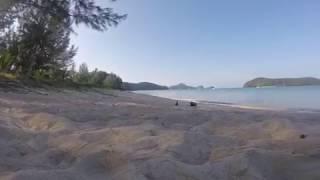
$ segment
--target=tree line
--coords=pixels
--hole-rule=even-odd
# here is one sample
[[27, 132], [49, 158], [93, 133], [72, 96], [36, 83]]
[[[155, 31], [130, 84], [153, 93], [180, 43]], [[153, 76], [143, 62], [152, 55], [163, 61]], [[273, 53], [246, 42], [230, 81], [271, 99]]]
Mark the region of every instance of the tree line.
[[90, 72], [88, 69], [87, 65], [84, 63], [79, 66], [79, 68], [78, 72], [71, 70], [71, 77], [74, 83], [75, 82], [76, 82], [81, 85], [86, 85], [96, 87], [108, 88], [115, 89], [122, 89], [122, 80], [120, 77], [115, 74], [111, 73], [107, 73], [103, 71], [99, 71], [98, 69], [94, 69], [96, 70]]
[[79, 72], [75, 70], [74, 58], [78, 50], [75, 45], [70, 44], [70, 35], [75, 32], [74, 27], [82, 24], [94, 30], [100, 31], [104, 31], [113, 26], [115, 26], [121, 21], [125, 19], [127, 15], [121, 15], [114, 12], [112, 8], [107, 8], [97, 5], [94, 0], [1, 0], [0, 5], [0, 72], [13, 74], [21, 78], [29, 78], [39, 80], [64, 81], [72, 81], [81, 84], [88, 84], [101, 87], [116, 88], [120, 88], [122, 82], [121, 78], [114, 74], [96, 70], [89, 72], [88, 68], [85, 63], [79, 66]]

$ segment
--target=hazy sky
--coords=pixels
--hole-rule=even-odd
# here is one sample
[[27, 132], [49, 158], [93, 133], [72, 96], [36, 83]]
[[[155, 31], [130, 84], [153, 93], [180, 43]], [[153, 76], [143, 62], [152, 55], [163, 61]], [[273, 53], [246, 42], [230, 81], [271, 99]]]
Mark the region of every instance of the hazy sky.
[[[119, 0], [111, 5], [119, 11], [128, 14], [128, 19], [115, 28], [103, 33], [97, 32], [81, 27], [77, 29], [78, 35], [73, 37], [73, 41], [79, 48], [79, 52], [76, 58], [76, 63], [86, 62], [92, 70], [95, 67], [105, 71], [117, 73], [126, 81], [135, 82], [148, 81], [168, 85], [184, 82], [193, 85], [201, 85], [223, 87], [238, 87], [251, 78], [260, 77], [290, 77], [311, 76], [320, 77], [320, 0], [315, 0]], [[104, 4], [108, 5], [107, 0], [99, 0]]]

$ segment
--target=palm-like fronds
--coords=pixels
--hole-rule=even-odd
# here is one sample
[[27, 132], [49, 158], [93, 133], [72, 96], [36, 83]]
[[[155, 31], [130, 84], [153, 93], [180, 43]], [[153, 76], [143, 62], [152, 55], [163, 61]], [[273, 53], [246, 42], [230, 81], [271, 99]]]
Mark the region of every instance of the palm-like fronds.
[[0, 71], [2, 72], [6, 72], [10, 71], [10, 68], [11, 70], [13, 63], [14, 65], [14, 57], [8, 52], [4, 52], [6, 53], [2, 53], [0, 56]]

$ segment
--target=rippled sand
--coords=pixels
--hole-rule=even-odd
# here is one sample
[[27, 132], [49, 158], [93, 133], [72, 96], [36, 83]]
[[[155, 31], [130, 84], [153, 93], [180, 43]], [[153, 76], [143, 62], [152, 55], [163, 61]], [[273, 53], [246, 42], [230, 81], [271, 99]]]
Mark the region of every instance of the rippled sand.
[[99, 91], [81, 92], [76, 91], [44, 92], [32, 91], [27, 93], [23, 92], [10, 93], [0, 92], [0, 179], [9, 180], [77, 180], [88, 179], [101, 180], [205, 180], [226, 179], [237, 180], [281, 180], [320, 179], [320, 115], [316, 113], [305, 113], [278, 111], [245, 109], [212, 105], [200, 105], [195, 108], [181, 102], [177, 108], [174, 101], [124, 92]]

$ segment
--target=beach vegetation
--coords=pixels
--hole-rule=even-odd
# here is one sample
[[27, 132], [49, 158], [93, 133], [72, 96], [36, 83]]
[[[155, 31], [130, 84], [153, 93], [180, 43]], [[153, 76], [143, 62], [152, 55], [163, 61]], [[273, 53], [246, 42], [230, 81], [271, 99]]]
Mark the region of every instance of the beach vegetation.
[[122, 82], [118, 76], [97, 70], [90, 72], [85, 64], [80, 65], [78, 73], [75, 70], [74, 56], [75, 58], [78, 48], [70, 42], [70, 34], [75, 33], [75, 26], [84, 25], [94, 30], [101, 31], [105, 31], [114, 26], [127, 17], [123, 15], [114, 12], [112, 8], [98, 6], [94, 0], [2, 0], [0, 6], [0, 73], [9, 73], [17, 77], [25, 79], [32, 79], [40, 81], [73, 81], [80, 84], [91, 84], [103, 87], [122, 87], [117, 84]]

